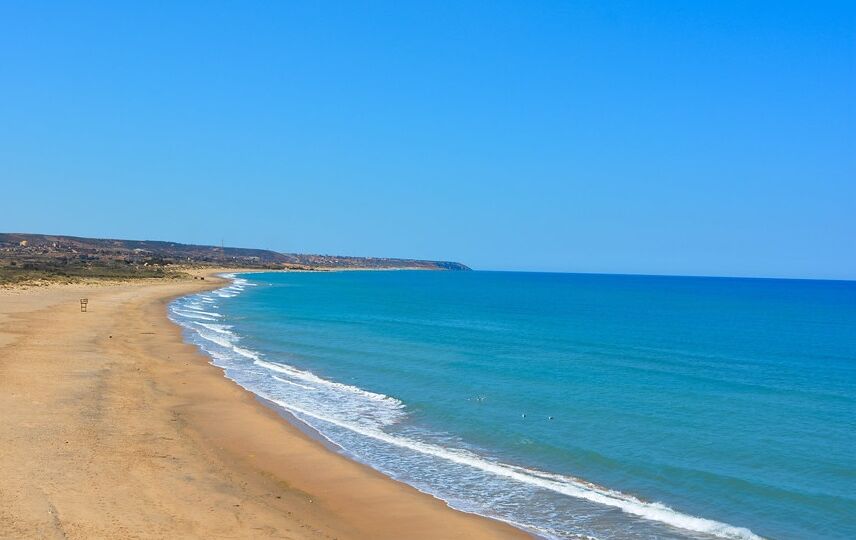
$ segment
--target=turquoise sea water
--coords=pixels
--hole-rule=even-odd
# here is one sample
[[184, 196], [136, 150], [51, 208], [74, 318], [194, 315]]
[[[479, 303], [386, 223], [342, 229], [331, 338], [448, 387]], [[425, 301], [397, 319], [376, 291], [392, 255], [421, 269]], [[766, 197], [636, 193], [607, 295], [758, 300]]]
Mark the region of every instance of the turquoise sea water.
[[856, 538], [856, 282], [483, 272], [397, 272], [275, 273], [241, 275], [230, 288], [180, 299], [171, 304], [171, 316], [230, 378], [295, 415], [354, 458], [443, 499], [454, 507], [502, 519], [549, 538]]

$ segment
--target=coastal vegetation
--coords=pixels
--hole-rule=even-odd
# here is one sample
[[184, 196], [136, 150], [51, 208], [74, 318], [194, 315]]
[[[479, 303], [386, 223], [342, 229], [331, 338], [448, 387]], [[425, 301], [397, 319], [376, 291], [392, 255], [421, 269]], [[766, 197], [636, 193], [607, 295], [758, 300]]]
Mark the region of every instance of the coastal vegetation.
[[281, 253], [269, 250], [174, 243], [175, 242], [101, 239], [36, 234], [0, 233], [0, 284], [36, 283], [46, 281], [73, 282], [88, 279], [111, 279], [176, 278], [185, 276], [187, 268], [222, 267], [256, 269], [320, 271], [343, 269], [386, 269], [401, 268], [431, 270], [469, 270], [466, 266], [456, 262], [385, 258]]

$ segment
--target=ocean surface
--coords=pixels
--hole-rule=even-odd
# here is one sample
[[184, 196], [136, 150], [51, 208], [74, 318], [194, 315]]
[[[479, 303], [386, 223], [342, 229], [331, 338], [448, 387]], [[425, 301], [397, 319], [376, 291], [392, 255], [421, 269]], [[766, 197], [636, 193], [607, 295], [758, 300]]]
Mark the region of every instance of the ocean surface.
[[280, 273], [243, 274], [223, 289], [181, 298], [170, 304], [170, 316], [230, 379], [294, 415], [353, 458], [446, 501], [455, 508], [505, 520], [545, 538], [709, 538], [856, 539], [856, 282], [527, 273], [398, 271], [392, 272]]

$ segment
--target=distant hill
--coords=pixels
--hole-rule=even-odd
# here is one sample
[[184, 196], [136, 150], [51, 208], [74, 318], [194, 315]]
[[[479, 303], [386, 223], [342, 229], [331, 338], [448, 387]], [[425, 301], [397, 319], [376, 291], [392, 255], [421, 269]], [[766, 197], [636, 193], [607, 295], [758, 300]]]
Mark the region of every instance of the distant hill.
[[125, 266], [152, 268], [170, 265], [203, 265], [254, 268], [324, 270], [341, 269], [389, 269], [398, 268], [432, 270], [470, 270], [467, 266], [457, 262], [386, 258], [296, 254], [257, 249], [184, 244], [171, 242], [84, 238], [78, 237], [16, 233], [0, 233], [0, 266], [26, 267], [53, 270], [68, 268], [118, 268]]

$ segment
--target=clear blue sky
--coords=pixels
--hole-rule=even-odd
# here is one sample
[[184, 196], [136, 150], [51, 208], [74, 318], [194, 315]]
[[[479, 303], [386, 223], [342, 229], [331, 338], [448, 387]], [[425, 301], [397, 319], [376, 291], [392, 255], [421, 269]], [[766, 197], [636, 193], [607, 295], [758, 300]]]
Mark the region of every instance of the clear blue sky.
[[452, 259], [483, 269], [856, 278], [856, 2], [505, 2], [64, 2], [4, 1], [0, 9], [0, 230], [210, 243], [303, 252]]

